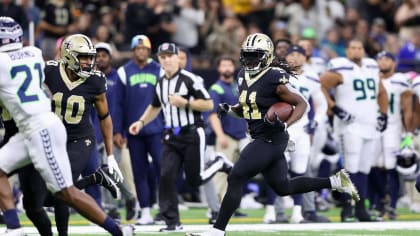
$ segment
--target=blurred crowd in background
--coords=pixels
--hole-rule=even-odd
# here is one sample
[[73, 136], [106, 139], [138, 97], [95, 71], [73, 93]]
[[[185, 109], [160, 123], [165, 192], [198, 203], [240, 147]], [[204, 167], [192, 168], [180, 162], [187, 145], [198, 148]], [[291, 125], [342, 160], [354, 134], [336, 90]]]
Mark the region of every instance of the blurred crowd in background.
[[235, 58], [239, 58], [240, 44], [249, 33], [262, 32], [270, 36], [273, 41], [280, 38], [288, 38], [294, 43], [301, 38], [312, 39], [315, 46], [314, 56], [319, 56], [327, 60], [339, 56], [344, 56], [345, 43], [354, 36], [363, 40], [368, 56], [372, 57], [382, 50], [386, 50], [397, 55], [399, 63], [397, 71], [420, 71], [420, 0], [241, 0], [76, 0], [72, 1], [68, 0], [1, 0], [0, 15], [13, 17], [24, 27], [26, 38], [30, 38], [29, 22], [33, 22], [35, 44], [43, 49], [45, 60], [54, 59], [55, 43], [59, 38], [72, 33], [83, 33], [92, 38], [94, 42], [109, 42], [114, 50], [113, 57], [115, 66], [121, 65], [131, 57], [130, 40], [134, 35], [145, 34], [151, 39], [153, 53], [162, 42], [172, 42], [189, 50], [192, 56], [191, 65], [193, 69], [207, 69], [213, 67], [215, 58], [222, 54], [229, 54]]

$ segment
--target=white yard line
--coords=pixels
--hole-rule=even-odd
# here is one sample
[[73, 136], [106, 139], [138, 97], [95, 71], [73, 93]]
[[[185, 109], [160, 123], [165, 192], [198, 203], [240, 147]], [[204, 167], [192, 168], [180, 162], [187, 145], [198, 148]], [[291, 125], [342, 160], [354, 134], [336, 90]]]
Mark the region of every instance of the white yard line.
[[[306, 224], [232, 224], [228, 226], [227, 231], [255, 231], [262, 232], [285, 231], [311, 231], [334, 230], [391, 230], [389, 229], [398, 230], [420, 230], [420, 221], [409, 221], [405, 222], [401, 221], [395, 222], [377, 222], [355, 223], [328, 223]], [[98, 226], [69, 226], [69, 234], [87, 234], [85, 235], [103, 234], [107, 232]], [[136, 226], [136, 234], [147, 233], [156, 233], [164, 226], [160, 225], [153, 225], [149, 226]], [[184, 232], [199, 232], [207, 230], [212, 226], [209, 225], [184, 225]], [[38, 234], [34, 227], [24, 227], [25, 233], [32, 235]], [[4, 232], [5, 228], [0, 226], [0, 232]], [[56, 232], [55, 226], [52, 230]]]

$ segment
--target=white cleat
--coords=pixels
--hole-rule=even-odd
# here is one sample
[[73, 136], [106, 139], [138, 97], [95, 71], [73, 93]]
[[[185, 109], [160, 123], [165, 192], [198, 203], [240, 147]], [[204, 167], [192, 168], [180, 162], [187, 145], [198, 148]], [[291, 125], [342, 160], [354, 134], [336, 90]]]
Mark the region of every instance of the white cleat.
[[223, 236], [225, 235], [225, 231], [220, 230], [215, 228], [211, 228], [209, 231], [198, 233], [186, 233], [186, 236]]
[[6, 229], [6, 231], [5, 232], [0, 235], [2, 236], [26, 236], [26, 234], [24, 232], [23, 228], [19, 228], [15, 229]]
[[229, 173], [233, 167], [234, 164], [226, 157], [224, 153], [218, 152], [216, 152], [215, 155], [216, 156], [215, 160], [222, 160], [223, 162], [223, 164], [220, 170], [221, 171], [227, 173], [225, 174], [229, 174]]
[[350, 178], [346, 170], [342, 169], [340, 171], [335, 174], [332, 178], [335, 178], [336, 183], [338, 183], [335, 187], [334, 185], [334, 189], [340, 192], [346, 193], [350, 194], [352, 198], [356, 201], [359, 201], [360, 199], [358, 192], [356, 188]]
[[147, 214], [144, 215], [142, 214], [141, 218], [137, 220], [136, 225], [152, 225], [154, 224], [154, 220], [151, 215], [147, 215]]
[[131, 236], [135, 235], [135, 227], [132, 225], [120, 225], [120, 228], [123, 236]]
[[268, 224], [272, 224], [276, 223], [276, 217], [275, 210], [273, 205], [267, 205], [266, 207], [265, 214], [263, 219], [263, 223]]

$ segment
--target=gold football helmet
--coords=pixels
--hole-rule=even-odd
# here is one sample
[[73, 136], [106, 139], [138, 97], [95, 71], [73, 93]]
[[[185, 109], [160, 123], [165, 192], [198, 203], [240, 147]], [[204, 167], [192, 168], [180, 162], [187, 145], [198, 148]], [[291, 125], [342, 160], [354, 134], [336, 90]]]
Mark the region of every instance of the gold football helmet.
[[267, 35], [260, 33], [255, 33], [248, 36], [242, 44], [241, 48], [240, 57], [240, 61], [245, 68], [245, 71], [249, 73], [250, 75], [254, 75], [258, 73], [269, 66], [272, 62], [274, 57], [273, 56], [273, 51], [274, 47], [271, 39]]
[[[83, 78], [86, 78], [93, 74], [96, 54], [96, 50], [90, 38], [82, 34], [75, 34], [69, 36], [65, 38], [61, 45], [61, 60], [68, 68], [74, 72], [79, 76]], [[85, 56], [91, 56], [92, 58], [91, 63], [87, 66], [81, 66], [78, 57], [82, 55]]]

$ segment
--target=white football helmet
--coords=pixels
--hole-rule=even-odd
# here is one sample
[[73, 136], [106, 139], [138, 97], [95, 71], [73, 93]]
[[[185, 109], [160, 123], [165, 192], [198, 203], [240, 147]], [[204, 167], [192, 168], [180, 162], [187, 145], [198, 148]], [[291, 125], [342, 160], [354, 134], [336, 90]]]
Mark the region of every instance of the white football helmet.
[[418, 156], [417, 152], [413, 149], [409, 148], [403, 148], [396, 154], [397, 162], [396, 170], [401, 174], [404, 175], [411, 175], [415, 173], [418, 169]]
[[15, 50], [19, 49], [23, 47], [22, 41], [23, 37], [23, 31], [21, 27], [13, 18], [9, 17], [1, 16], [0, 19], [0, 52], [3, 52]]
[[[96, 54], [96, 50], [90, 38], [82, 34], [75, 34], [69, 36], [65, 38], [61, 45], [61, 60], [68, 68], [74, 72], [79, 76], [83, 78], [87, 78], [93, 74]], [[82, 55], [85, 56], [91, 56], [92, 58], [90, 65], [81, 67], [78, 57]]]
[[255, 33], [248, 36], [242, 44], [241, 48], [240, 57], [240, 61], [245, 68], [245, 71], [249, 73], [250, 75], [254, 75], [258, 73], [269, 66], [272, 62], [274, 57], [273, 52], [274, 47], [271, 39], [267, 35], [260, 33]]

